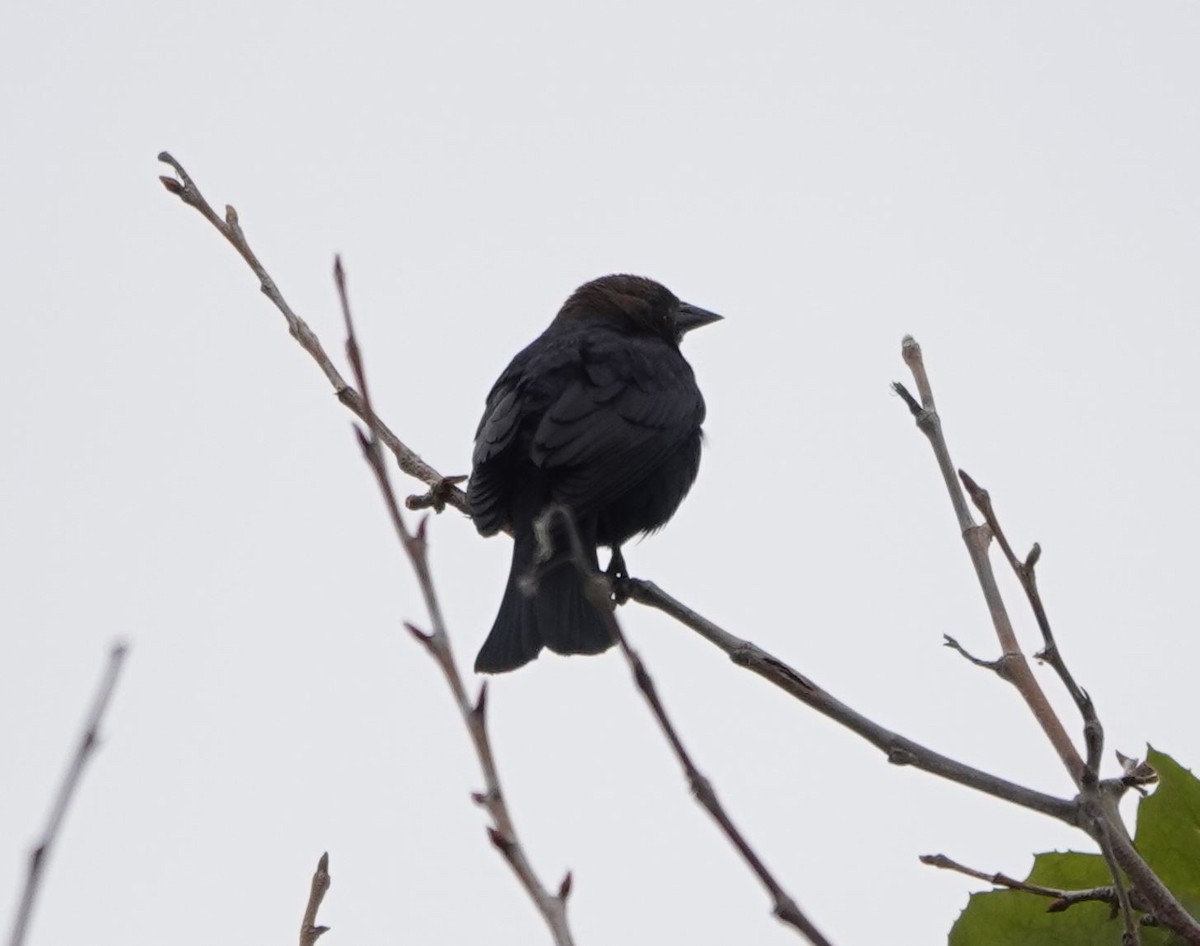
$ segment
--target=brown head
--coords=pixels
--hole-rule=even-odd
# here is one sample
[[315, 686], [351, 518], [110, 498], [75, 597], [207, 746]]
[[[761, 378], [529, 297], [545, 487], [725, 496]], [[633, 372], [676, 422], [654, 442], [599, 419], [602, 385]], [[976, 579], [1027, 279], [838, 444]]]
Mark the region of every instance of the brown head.
[[659, 336], [677, 345], [686, 332], [722, 319], [719, 315], [681, 301], [663, 285], [651, 279], [634, 275], [616, 274], [598, 278], [578, 288], [565, 303], [556, 317], [556, 322], [580, 320], [603, 324], [634, 334], [650, 334]]

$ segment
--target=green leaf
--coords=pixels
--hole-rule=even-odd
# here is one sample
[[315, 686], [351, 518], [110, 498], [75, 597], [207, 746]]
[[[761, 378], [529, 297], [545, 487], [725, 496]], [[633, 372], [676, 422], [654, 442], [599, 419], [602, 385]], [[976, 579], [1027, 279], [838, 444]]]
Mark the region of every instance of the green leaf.
[[[1046, 912], [1052, 899], [1018, 891], [998, 890], [974, 894], [950, 933], [949, 946], [1120, 946], [1123, 928], [1120, 918], [1104, 903], [1079, 903], [1058, 914]], [[1160, 776], [1156, 792], [1139, 803], [1135, 843], [1148, 864], [1194, 916], [1200, 908], [1200, 781], [1171, 758], [1151, 748], [1147, 760]], [[1101, 855], [1075, 852], [1055, 852], [1038, 854], [1026, 882], [1055, 889], [1074, 890], [1110, 885], [1111, 877]], [[1173, 946], [1179, 940], [1163, 930], [1142, 928], [1142, 946]]]
[[1152, 795], [1140, 802], [1137, 815], [1136, 845], [1145, 860], [1194, 917], [1200, 909], [1200, 781], [1171, 757], [1150, 747], [1146, 759], [1159, 775], [1158, 786]]

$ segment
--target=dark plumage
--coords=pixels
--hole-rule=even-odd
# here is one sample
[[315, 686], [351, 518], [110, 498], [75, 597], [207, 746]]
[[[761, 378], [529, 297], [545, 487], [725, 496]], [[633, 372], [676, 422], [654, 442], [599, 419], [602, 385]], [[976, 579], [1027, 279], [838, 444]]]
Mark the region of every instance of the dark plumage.
[[[583, 285], [567, 301], [544, 333], [516, 356], [492, 388], [476, 434], [468, 499], [476, 526], [485, 536], [510, 527], [514, 535], [512, 566], [499, 614], [476, 660], [475, 671], [493, 673], [514, 669], [534, 659], [544, 645], [561, 654], [598, 654], [613, 643], [603, 618], [587, 599], [581, 575], [567, 556], [563, 535], [554, 537], [555, 555], [539, 566], [533, 523], [550, 503], [568, 507], [593, 568], [598, 567], [596, 546], [610, 546], [618, 563], [620, 546], [635, 535], [657, 529], [669, 520], [693, 484], [699, 465], [705, 405], [691, 368], [678, 349], [683, 333], [721, 317], [679, 301], [667, 288], [647, 278], [613, 274]], [[532, 597], [522, 592], [519, 580], [537, 567], [537, 591]]]

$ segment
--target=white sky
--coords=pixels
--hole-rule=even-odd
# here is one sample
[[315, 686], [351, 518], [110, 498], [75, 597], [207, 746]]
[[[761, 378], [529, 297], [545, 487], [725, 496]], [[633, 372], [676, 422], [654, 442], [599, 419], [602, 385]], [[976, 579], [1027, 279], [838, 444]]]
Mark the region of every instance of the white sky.
[[[467, 473], [472, 435], [490, 382], [581, 281], [614, 270], [644, 273], [728, 319], [685, 342], [709, 403], [708, 442], [697, 487], [666, 531], [628, 549], [629, 565], [735, 632], [775, 651], [857, 708], [936, 749], [1050, 792], [1069, 793], [1068, 779], [1013, 692], [939, 646], [947, 631], [984, 656], [996, 648], [928, 448], [887, 383], [905, 377], [898, 342], [909, 331], [923, 343], [956, 461], [991, 489], [1016, 545], [1043, 542], [1042, 587], [1063, 648], [1098, 704], [1113, 746], [1138, 755], [1147, 741], [1196, 765], [1197, 410], [1200, 16], [1193, 4], [676, 3], [310, 4], [7, 3], [0, 14], [0, 275], [6, 288], [0, 402], [0, 607], [5, 673], [0, 695], [0, 916], [5, 917], [112, 638], [127, 637], [133, 649], [97, 756], [51, 865], [30, 943], [190, 944], [292, 942], [318, 854], [332, 854], [327, 945], [547, 942], [540, 920], [487, 840], [468, 794], [482, 783], [442, 679], [399, 622], [427, 620], [341, 409], [228, 245], [156, 183], [158, 150], [171, 149], [218, 207], [233, 202], [254, 245], [292, 302], [333, 350], [341, 350], [330, 258], [343, 252], [381, 413], [444, 473]], [[1033, 851], [1087, 844], [1058, 824], [886, 762], [874, 749], [733, 666], [695, 635], [641, 608], [620, 613], [699, 764], [780, 880], [836, 943], [938, 943], [977, 884], [918, 865], [917, 854], [941, 851], [982, 869], [1023, 874]], [[574, 870], [571, 915], [578, 943], [792, 943], [756, 883], [695, 803], [616, 653], [597, 659], [548, 658], [494, 683], [491, 720], [502, 774], [529, 852], [548, 884]], [[510, 548], [451, 512], [431, 524], [434, 566], [459, 655], [470, 661], [498, 606]], [[1031, 645], [1032, 623], [1014, 594], [1012, 606]]]

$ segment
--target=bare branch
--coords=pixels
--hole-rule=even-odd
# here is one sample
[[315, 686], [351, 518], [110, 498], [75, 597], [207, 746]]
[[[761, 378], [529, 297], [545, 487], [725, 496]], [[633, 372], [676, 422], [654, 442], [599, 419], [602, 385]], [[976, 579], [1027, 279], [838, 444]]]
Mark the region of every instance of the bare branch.
[[1077, 824], [1077, 808], [1073, 801], [1048, 795], [984, 772], [942, 755], [888, 729], [852, 709], [780, 659], [751, 642], [731, 634], [672, 597], [654, 583], [643, 579], [628, 579], [628, 594], [634, 600], [662, 611], [696, 632], [727, 654], [734, 663], [759, 675], [803, 703], [859, 735], [884, 752], [892, 764], [911, 766], [979, 791], [1071, 824]]
[[[571, 559], [585, 581], [588, 597], [603, 617], [613, 638], [618, 644], [630, 668], [634, 679], [684, 771], [693, 794], [701, 806], [709, 813], [772, 897], [774, 915], [806, 937], [813, 946], [830, 946], [829, 942], [781, 886], [733, 822], [719, 800], [711, 783], [697, 768], [668, 716], [647, 669], [624, 635], [614, 614], [611, 584], [605, 576], [592, 569], [581, 545], [581, 541], [569, 511], [564, 506], [551, 506], [539, 518], [535, 528], [545, 542], [553, 530], [551, 526], [556, 519], [571, 540]], [[545, 557], [553, 556], [553, 549], [542, 549]]]
[[1079, 902], [1101, 902], [1116, 908], [1118, 904], [1118, 896], [1113, 886], [1106, 886], [1075, 890], [1045, 887], [1018, 880], [1001, 873], [990, 874], [967, 867], [943, 855], [922, 855], [918, 860], [927, 865], [960, 873], [999, 886], [1047, 898], [1052, 901], [1047, 907], [1047, 912], [1063, 912]]
[[[1002, 650], [1002, 659], [1008, 664], [1005, 675], [1023, 697], [1077, 786], [1082, 784], [1085, 766], [1066, 731], [1040, 687], [1019, 647], [1006, 607], [1000, 594], [987, 552], [991, 531], [974, 523], [951, 460], [919, 345], [911, 336], [905, 336], [902, 345], [902, 355], [912, 373], [920, 395], [921, 410], [916, 414], [916, 425], [927, 437], [932, 447], [981, 588]], [[913, 400], [910, 394], [905, 400], [911, 405]], [[903, 385], [892, 386], [898, 391], [903, 390]]]
[[[1114, 887], [1126, 913], [1128, 935], [1128, 902], [1123, 891], [1122, 870], [1145, 898], [1157, 920], [1190, 943], [1200, 944], [1200, 926], [1135, 850], [1116, 805], [1123, 783], [1116, 783], [1117, 792], [1098, 779], [1102, 730], [1091, 703], [1069, 674], [1060, 674], [1084, 715], [1088, 762], [1082, 760], [1032, 673], [1017, 642], [986, 551], [992, 536], [1003, 537], [988, 497], [969, 476], [962, 480], [987, 518], [987, 525], [979, 526], [973, 520], [951, 462], [919, 344], [909, 335], [902, 342], [902, 355], [911, 370], [921, 396], [921, 409], [916, 415], [917, 426], [929, 439], [949, 494], [1007, 663], [1007, 677], [1019, 691], [1080, 789], [1076, 802], [1077, 822], [1100, 846], [1113, 873]], [[1002, 544], [1007, 559], [1018, 572], [1054, 658], [1061, 661], [1033, 581], [1034, 569], [1042, 551], [1036, 544], [1023, 564], [1018, 562], [1006, 540]], [[911, 394], [905, 400], [912, 405]]]
[[1175, 933], [1192, 946], [1200, 945], [1200, 924], [1180, 903], [1136, 850], [1115, 813], [1115, 804], [1104, 804], [1103, 800], [1093, 806], [1089, 792], [1082, 796], [1093, 819], [1082, 825], [1101, 847], [1102, 851], [1111, 851], [1110, 865], [1114, 862], [1125, 874], [1159, 924]]
[[432, 491], [423, 497], [411, 497], [409, 508], [435, 507], [439, 510], [448, 504], [464, 512], [468, 512], [465, 494], [455, 485], [461, 478], [443, 476], [400, 440], [396, 434], [375, 415], [370, 418], [361, 394], [347, 383], [307, 323], [295, 313], [283, 297], [278, 287], [249, 245], [234, 208], [227, 205], [224, 219], [217, 215], [180, 163], [165, 151], [158, 155], [159, 160], [173, 168], [178, 177], [160, 176], [167, 191], [198, 211], [240, 254], [259, 281], [261, 290], [285, 318], [290, 333], [320, 368], [341, 403], [367, 424], [394, 456], [401, 470], [429, 486]]
[[329, 859], [327, 851], [320, 857], [317, 868], [312, 877], [309, 896], [301, 926], [299, 938], [299, 946], [313, 946], [320, 937], [329, 930], [329, 926], [317, 925], [317, 915], [324, 898], [331, 884], [331, 876], [328, 870]]
[[1055, 640], [1037, 585], [1035, 567], [1041, 556], [1041, 546], [1035, 542], [1024, 562], [1016, 556], [998, 520], [988, 490], [981, 487], [964, 470], [959, 470], [959, 477], [973, 503], [983, 516], [1009, 564], [1025, 592], [1043, 638], [1044, 648], [1034, 657], [1052, 665], [1083, 717], [1086, 754], [1086, 777], [1093, 780], [1098, 779], [1104, 743], [1104, 733], [1093, 702], [1086, 692], [1078, 685], [1067, 667]]
[[433, 584], [427, 555], [426, 520], [422, 518], [415, 533], [409, 530], [404, 520], [384, 462], [374, 414], [347, 296], [344, 271], [339, 258], [335, 264], [335, 278], [347, 333], [347, 353], [356, 375], [369, 434], [357, 429], [358, 440], [379, 487], [395, 530], [415, 572], [430, 616], [432, 631], [426, 634], [410, 624], [404, 625], [425, 647], [443, 672], [468, 731], [484, 777], [485, 791], [471, 797], [488, 811], [493, 823], [487, 830], [492, 843], [505, 859], [542, 916], [558, 946], [574, 946], [566, 914], [567, 899], [571, 886], [568, 873], [556, 894], [551, 894], [538, 878], [521, 845], [503, 795], [486, 724], [487, 687], [485, 683], [474, 702], [470, 701], [456, 663], [438, 598]]
[[1094, 824], [1094, 835], [1100, 847], [1107, 866], [1114, 881], [1113, 887], [1125, 927], [1123, 938], [1123, 946], [1140, 946], [1140, 937], [1138, 929], [1138, 921], [1133, 908], [1129, 892], [1125, 886], [1120, 868], [1114, 853], [1111, 837], [1111, 830], [1106, 819], [1098, 818]]
[[111, 648], [107, 664], [91, 707], [85, 719], [83, 729], [75, 752], [64, 775], [41, 837], [30, 854], [25, 883], [9, 940], [9, 946], [22, 946], [24, 941], [47, 861], [59, 834], [68, 809], [77, 789], [86, 765], [95, 752], [99, 743], [99, 729], [115, 688], [127, 651], [127, 645], [118, 641]]

